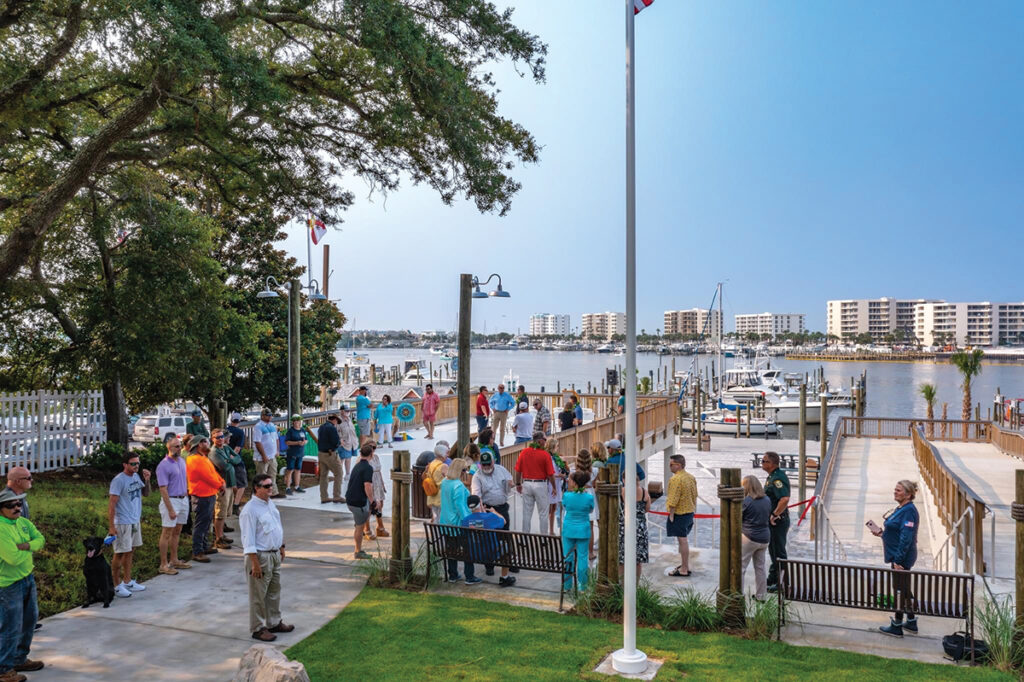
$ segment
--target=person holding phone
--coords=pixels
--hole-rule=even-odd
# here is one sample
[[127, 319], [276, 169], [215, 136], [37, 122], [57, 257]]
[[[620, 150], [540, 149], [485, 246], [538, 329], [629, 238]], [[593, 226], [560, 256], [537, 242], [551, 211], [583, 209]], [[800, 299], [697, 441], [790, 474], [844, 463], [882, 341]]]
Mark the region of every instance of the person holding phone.
[[[894, 571], [893, 578], [893, 590], [903, 596], [902, 600], [897, 602], [897, 607], [901, 610], [896, 610], [888, 626], [882, 626], [878, 629], [885, 634], [896, 637], [903, 637], [904, 630], [916, 634], [918, 630], [918, 625], [914, 610], [914, 598], [911, 592], [910, 571], [916, 562], [917, 554], [917, 537], [920, 524], [919, 514], [913, 501], [917, 491], [917, 484], [907, 480], [901, 480], [895, 486], [893, 496], [897, 506], [883, 516], [883, 526], [879, 527], [873, 520], [869, 520], [866, 525], [876, 537], [880, 537], [883, 541], [884, 559]], [[904, 622], [904, 610], [907, 614]]]

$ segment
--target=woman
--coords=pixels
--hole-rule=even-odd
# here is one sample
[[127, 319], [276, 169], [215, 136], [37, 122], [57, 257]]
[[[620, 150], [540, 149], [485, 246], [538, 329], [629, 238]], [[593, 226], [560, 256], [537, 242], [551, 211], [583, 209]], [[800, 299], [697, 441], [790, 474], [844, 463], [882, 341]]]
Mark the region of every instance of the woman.
[[377, 445], [383, 445], [386, 443], [388, 448], [392, 447], [391, 443], [392, 429], [394, 422], [394, 407], [391, 403], [391, 399], [389, 395], [385, 394], [376, 409], [375, 416], [378, 432], [378, 438]]
[[[648, 536], [646, 516], [650, 508], [650, 497], [646, 487], [638, 479], [636, 491], [636, 537], [637, 579], [641, 574], [641, 565], [648, 562]], [[624, 572], [625, 530], [625, 513], [624, 509], [625, 489], [621, 487], [619, 505], [619, 527], [618, 531], [619, 539], [618, 556], [620, 577]]]
[[427, 503], [430, 508], [433, 522], [438, 524], [440, 512], [440, 487], [447, 473], [449, 465], [445, 463], [448, 458], [449, 448], [446, 442], [440, 441], [434, 446], [434, 459], [427, 467], [423, 475], [432, 479], [437, 487], [439, 491], [434, 495], [427, 496]]
[[606, 462], [608, 458], [608, 454], [607, 449], [603, 442], [599, 441], [593, 443], [589, 449], [593, 461], [598, 462]]
[[[581, 449], [578, 454], [574, 465], [574, 469], [570, 477], [570, 481], [575, 472], [582, 472], [587, 475], [588, 481], [585, 487], [590, 494], [594, 494], [594, 482], [596, 479], [596, 471], [593, 466], [591, 453], [586, 449]], [[595, 559], [593, 525], [594, 520], [598, 518], [598, 509], [595, 496], [595, 504], [590, 516], [590, 538], [588, 548], [588, 553], [591, 560]]]
[[593, 495], [586, 490], [591, 481], [589, 473], [577, 470], [569, 478], [569, 491], [564, 496], [563, 505], [566, 513], [562, 525], [562, 540], [563, 554], [569, 563], [570, 571], [563, 576], [563, 586], [567, 591], [571, 586], [571, 567], [574, 560], [578, 590], [586, 589], [588, 574], [588, 560], [584, 558], [592, 537], [590, 515], [595, 506]]
[[[441, 525], [461, 526], [462, 520], [470, 514], [467, 502], [469, 494], [467, 489], [461, 480], [461, 475], [466, 466], [466, 461], [461, 458], [454, 458], [448, 468], [446, 476], [441, 485], [440, 496], [440, 521]], [[469, 562], [464, 562], [465, 584], [477, 584], [483, 580], [474, 576], [474, 565]], [[455, 583], [459, 578], [456, 560], [448, 560], [447, 565], [448, 580]]]
[[745, 495], [742, 505], [742, 531], [741, 586], [744, 580], [746, 569], [752, 558], [754, 564], [755, 582], [755, 598], [759, 600], [767, 599], [767, 579], [766, 552], [770, 539], [769, 518], [772, 511], [771, 501], [766, 495], [760, 482], [755, 476], [747, 475], [741, 482]]
[[566, 464], [556, 452], [557, 441], [553, 438], [546, 442], [546, 449], [551, 457], [554, 470], [554, 486], [549, 485], [549, 535], [555, 535], [555, 524], [556, 512], [561, 504], [566, 480], [569, 474], [568, 468]]
[[374, 453], [370, 459], [370, 463], [372, 470], [372, 485], [374, 497], [378, 504], [376, 510], [371, 513], [377, 520], [377, 529], [375, 535], [371, 527], [371, 519], [367, 520], [364, 527], [364, 537], [373, 541], [378, 537], [389, 537], [390, 533], [385, 529], [383, 521], [382, 510], [386, 494], [386, 489], [382, 475], [381, 464], [374, 444]]
[[340, 445], [338, 454], [343, 464], [345, 473], [345, 479], [348, 479], [350, 474], [351, 460], [356, 455], [359, 445], [359, 439], [355, 431], [355, 428], [347, 406], [342, 405], [339, 417], [340, 421], [337, 427], [340, 440]]
[[494, 456], [496, 461], [500, 461], [500, 453], [497, 445], [494, 441], [494, 433], [492, 427], [486, 427], [478, 432], [477, 442], [482, 452], [488, 449]]
[[[918, 625], [914, 610], [914, 599], [911, 589], [909, 572], [917, 561], [917, 536], [920, 524], [919, 512], [913, 502], [917, 491], [917, 484], [907, 480], [901, 480], [895, 486], [893, 496], [897, 506], [884, 515], [883, 527], [879, 528], [873, 521], [869, 521], [868, 525], [874, 535], [882, 538], [884, 551], [884, 561], [890, 564], [893, 571], [893, 589], [899, 596], [896, 610], [888, 626], [881, 626], [879, 631], [891, 636], [902, 637], [904, 630], [914, 633], [918, 633]], [[905, 610], [907, 618], [905, 622], [903, 618]]]
[[479, 462], [481, 451], [480, 447], [474, 443], [468, 443], [463, 452], [463, 457], [467, 462], [467, 469], [471, 475], [477, 473]]

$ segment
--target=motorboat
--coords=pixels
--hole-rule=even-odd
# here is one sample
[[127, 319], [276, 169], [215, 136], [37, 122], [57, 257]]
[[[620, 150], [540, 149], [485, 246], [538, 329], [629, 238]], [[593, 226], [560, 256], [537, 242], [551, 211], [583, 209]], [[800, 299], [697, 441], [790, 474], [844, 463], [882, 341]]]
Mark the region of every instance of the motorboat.
[[[726, 410], [712, 410], [701, 413], [700, 419], [702, 432], [712, 434], [735, 435], [737, 431], [737, 412]], [[778, 425], [773, 419], [767, 418], [751, 417], [749, 427], [750, 436], [776, 435], [779, 431]], [[692, 417], [684, 417], [681, 421], [681, 426], [684, 432], [693, 430], [695, 426]], [[740, 426], [740, 432], [745, 435], [748, 430], [747, 418], [743, 417]]]
[[612, 353], [615, 351], [615, 347], [612, 343], [607, 343], [597, 347], [595, 350], [598, 353]]

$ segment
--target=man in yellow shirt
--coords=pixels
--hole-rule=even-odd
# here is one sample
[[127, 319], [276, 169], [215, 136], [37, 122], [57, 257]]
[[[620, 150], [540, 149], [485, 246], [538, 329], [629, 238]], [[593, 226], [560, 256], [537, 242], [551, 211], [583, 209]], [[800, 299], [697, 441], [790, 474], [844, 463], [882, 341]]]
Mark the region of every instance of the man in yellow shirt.
[[28, 659], [38, 614], [36, 586], [33, 571], [33, 554], [41, 549], [44, 543], [44, 538], [31, 521], [21, 516], [24, 494], [18, 494], [8, 488], [0, 491], [0, 679], [4, 682], [23, 682], [27, 678], [20, 672], [41, 670], [44, 666], [42, 661]]
[[697, 497], [697, 486], [695, 477], [685, 471], [685, 457], [681, 455], [671, 455], [669, 467], [673, 474], [668, 483], [666, 508], [669, 514], [669, 521], [667, 525], [667, 535], [677, 538], [681, 562], [669, 575], [679, 577], [687, 577], [691, 575], [688, 564], [689, 558], [688, 536], [693, 526]]

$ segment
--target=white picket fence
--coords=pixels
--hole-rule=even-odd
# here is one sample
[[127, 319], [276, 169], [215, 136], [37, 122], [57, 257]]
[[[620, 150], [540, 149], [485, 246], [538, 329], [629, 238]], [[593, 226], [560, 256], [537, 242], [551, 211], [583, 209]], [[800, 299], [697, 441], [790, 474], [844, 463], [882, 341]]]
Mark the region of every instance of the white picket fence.
[[0, 475], [13, 466], [25, 466], [35, 473], [79, 464], [83, 456], [95, 450], [106, 438], [106, 423], [102, 391], [71, 393], [39, 391], [19, 394], [0, 393]]

